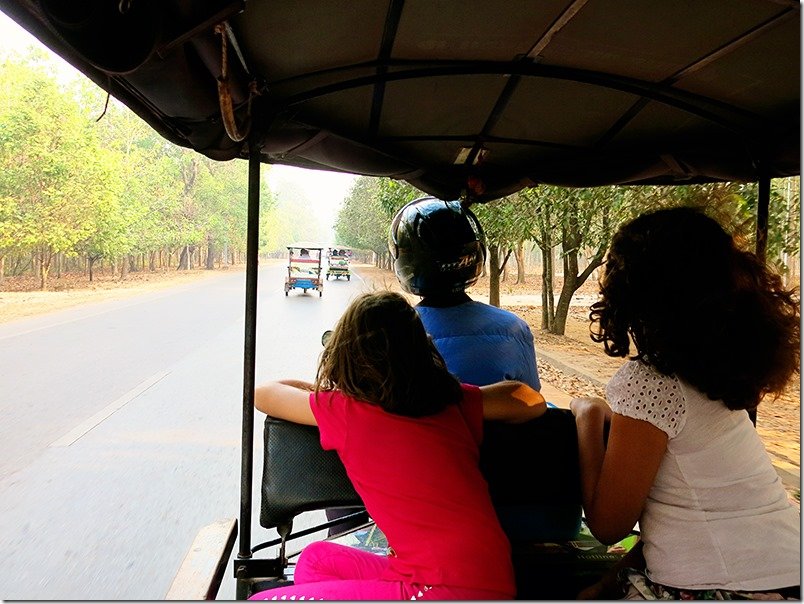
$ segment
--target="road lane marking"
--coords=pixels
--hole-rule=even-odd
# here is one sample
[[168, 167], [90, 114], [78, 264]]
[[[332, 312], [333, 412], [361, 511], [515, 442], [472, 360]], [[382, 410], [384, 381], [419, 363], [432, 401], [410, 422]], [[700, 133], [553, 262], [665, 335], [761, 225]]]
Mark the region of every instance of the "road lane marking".
[[80, 424], [66, 434], [49, 445], [51, 447], [62, 447], [69, 446], [102, 422], [130, 401], [136, 398], [168, 375], [171, 371], [165, 371], [156, 374], [145, 380], [132, 389]]

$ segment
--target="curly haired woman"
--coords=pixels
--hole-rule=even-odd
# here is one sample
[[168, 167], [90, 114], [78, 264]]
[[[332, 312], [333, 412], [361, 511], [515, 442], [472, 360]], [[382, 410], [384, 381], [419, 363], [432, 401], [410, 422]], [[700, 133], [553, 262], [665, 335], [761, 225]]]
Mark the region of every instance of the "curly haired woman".
[[740, 250], [718, 223], [694, 208], [674, 208], [643, 215], [622, 227], [613, 239], [601, 285], [601, 299], [592, 306], [593, 340], [604, 344], [607, 355], [625, 357], [634, 346], [637, 353], [614, 375], [607, 388], [608, 404], [600, 398], [576, 398], [571, 403], [578, 427], [584, 508], [591, 531], [604, 543], [617, 542], [639, 522], [643, 559], [639, 569], [624, 568], [616, 581], [605, 581], [583, 595], [648, 599], [800, 599], [800, 516], [789, 500], [746, 410], [755, 409], [766, 394], [780, 393], [799, 366], [799, 301], [755, 255]]

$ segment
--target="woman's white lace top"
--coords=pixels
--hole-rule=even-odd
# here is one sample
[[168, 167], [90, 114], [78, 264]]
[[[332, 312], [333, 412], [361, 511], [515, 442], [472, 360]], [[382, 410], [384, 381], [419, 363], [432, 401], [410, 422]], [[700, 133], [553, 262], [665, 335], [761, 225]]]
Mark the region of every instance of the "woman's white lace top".
[[791, 503], [755, 429], [745, 411], [731, 411], [720, 401], [714, 401], [676, 376], [664, 376], [642, 361], [629, 361], [613, 376], [607, 388], [607, 399], [614, 413], [650, 423], [668, 434], [667, 449], [640, 519], [644, 550], [649, 575], [654, 581], [670, 586], [693, 589], [719, 588], [745, 590], [764, 590], [800, 584], [800, 519], [798, 511]]
[[644, 363], [638, 362], [629, 362], [613, 376], [607, 387], [607, 395], [613, 410], [621, 415], [649, 422], [664, 431], [671, 438], [676, 436], [683, 427], [686, 419], [685, 403], [678, 378], [663, 375]]

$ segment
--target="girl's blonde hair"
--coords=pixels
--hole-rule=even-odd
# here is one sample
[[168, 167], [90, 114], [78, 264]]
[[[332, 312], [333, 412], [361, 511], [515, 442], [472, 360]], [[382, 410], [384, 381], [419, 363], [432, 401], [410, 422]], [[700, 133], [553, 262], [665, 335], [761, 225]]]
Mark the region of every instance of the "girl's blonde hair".
[[415, 310], [402, 295], [385, 291], [361, 295], [351, 303], [337, 324], [321, 356], [315, 383], [316, 391], [336, 389], [353, 398], [378, 405], [388, 412], [409, 417], [419, 417], [432, 415], [461, 400], [462, 394], [458, 380], [450, 374], [443, 359], [428, 336]]

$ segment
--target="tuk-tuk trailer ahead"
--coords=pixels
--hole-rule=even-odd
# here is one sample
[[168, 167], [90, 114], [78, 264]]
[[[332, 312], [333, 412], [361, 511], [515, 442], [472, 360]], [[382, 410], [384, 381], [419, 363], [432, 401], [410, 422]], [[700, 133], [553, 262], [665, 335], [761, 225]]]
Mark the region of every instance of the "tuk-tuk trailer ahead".
[[327, 251], [327, 258], [328, 264], [326, 274], [327, 281], [331, 277], [338, 279], [343, 276], [348, 282], [351, 278], [350, 263], [352, 255], [352, 250], [347, 247], [329, 247]]
[[284, 287], [285, 296], [288, 296], [289, 290], [300, 289], [305, 293], [309, 290], [317, 291], [322, 298], [323, 293], [323, 282], [321, 278], [322, 266], [323, 247], [304, 243], [300, 243], [287, 246], [288, 252], [288, 264]]

